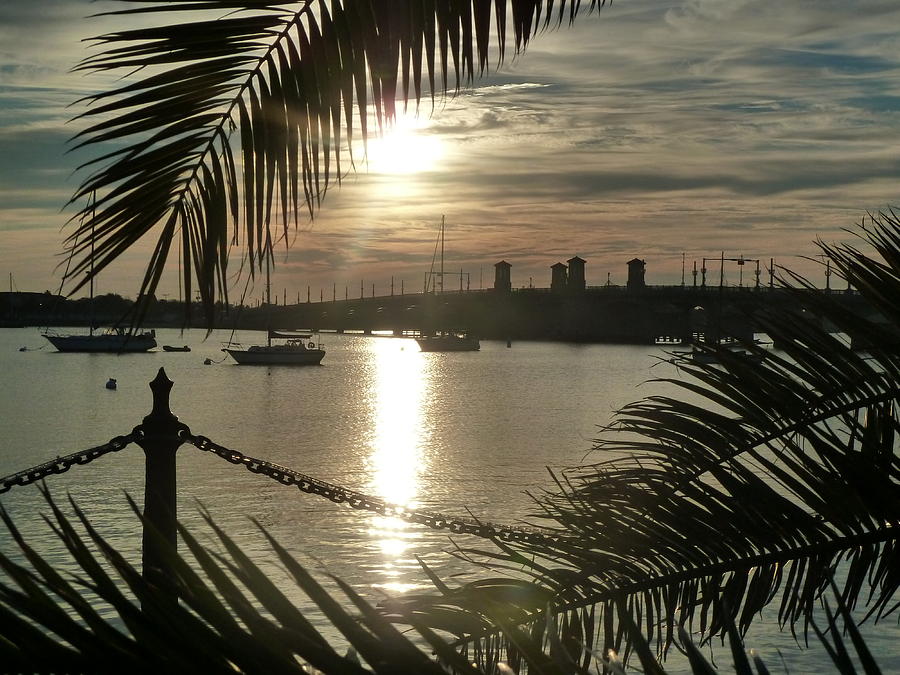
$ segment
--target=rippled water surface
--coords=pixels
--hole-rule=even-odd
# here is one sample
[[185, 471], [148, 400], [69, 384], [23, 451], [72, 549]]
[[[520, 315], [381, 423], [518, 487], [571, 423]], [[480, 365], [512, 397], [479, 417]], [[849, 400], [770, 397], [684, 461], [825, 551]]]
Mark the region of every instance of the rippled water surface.
[[[191, 345], [192, 352], [119, 355], [55, 353], [34, 328], [0, 330], [0, 411], [2, 415], [1, 476], [127, 433], [151, 410], [148, 383], [162, 366], [173, 382], [171, 409], [194, 432], [236, 450], [400, 504], [507, 523], [520, 522], [535, 510], [528, 494], [551, 486], [548, 471], [603, 458], [589, 451], [598, 429], [618, 406], [663, 389], [647, 380], [677, 374], [660, 349], [647, 346], [580, 345], [483, 341], [479, 353], [420, 353], [413, 340], [323, 335], [327, 353], [321, 367], [237, 367], [219, 351], [230, 332], [158, 331], [159, 344]], [[337, 574], [371, 597], [431, 589], [416, 560], [417, 555], [445, 577], [471, 574], [471, 569], [444, 553], [451, 547], [448, 535], [373, 514], [360, 513], [281, 485], [188, 445], [178, 451], [179, 518], [204, 534], [198, 511], [202, 504], [277, 581], [285, 577], [250, 519], [256, 519], [305, 565]], [[106, 537], [136, 557], [140, 539], [137, 521], [128, 509], [123, 493], [143, 500], [143, 453], [134, 445], [46, 481], [55, 495], [71, 494]], [[3, 503], [41, 551], [63, 565], [66, 558], [37, 515], [47, 510], [34, 486], [4, 494]], [[775, 634], [772, 621], [763, 620], [748, 642], [769, 653], [773, 665], [781, 664], [773, 649], [781, 646], [790, 660], [795, 649], [789, 636]], [[887, 645], [899, 636], [894, 624], [871, 639]], [[264, 338], [262, 333], [243, 332], [234, 337], [248, 345]], [[884, 647], [900, 667], [900, 647]], [[791, 672], [803, 672], [809, 658], [791, 664]], [[111, 376], [119, 383], [115, 392], [103, 387]], [[4, 531], [0, 543], [6, 551], [9, 543]], [[460, 544], [479, 544], [462, 536]]]

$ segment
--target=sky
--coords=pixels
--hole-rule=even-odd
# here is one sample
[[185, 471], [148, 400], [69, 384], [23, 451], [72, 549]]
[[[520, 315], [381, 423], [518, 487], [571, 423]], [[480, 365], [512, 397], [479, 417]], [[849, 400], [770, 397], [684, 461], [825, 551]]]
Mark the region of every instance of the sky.
[[[491, 287], [495, 262], [510, 262], [513, 286], [549, 287], [551, 265], [577, 255], [585, 259], [587, 285], [624, 284], [630, 258], [645, 259], [648, 284], [679, 284], [703, 258], [738, 257], [789, 266], [824, 286], [823, 269], [803, 257], [816, 255], [815, 241], [853, 241], [850, 230], [866, 216], [897, 204], [900, 152], [900, 3], [891, 0], [618, 0], [597, 14], [582, 16], [574, 26], [539, 34], [527, 50], [452, 99], [401, 118], [396, 128], [371, 145], [369, 160], [330, 191], [315, 219], [298, 230], [289, 250], [279, 249], [272, 287], [289, 299], [350, 294], [388, 294], [392, 276], [396, 290], [420, 291], [431, 263], [442, 215], [446, 219], [445, 270], [464, 273], [463, 286]], [[73, 171], [83, 156], [66, 152], [80, 124], [71, 118], [84, 109], [73, 103], [103, 83], [69, 70], [88, 53], [83, 40], [119, 24], [85, 18], [103, 5], [82, 0], [0, 1], [0, 273], [22, 291], [58, 290], [64, 225], [72, 211], [63, 208], [79, 182]], [[153, 242], [149, 239], [101, 274], [97, 291], [135, 295]], [[175, 260], [157, 295], [178, 297]], [[738, 265], [726, 264], [726, 284], [740, 283]], [[743, 284], [752, 284], [752, 264], [744, 269]], [[446, 279], [446, 288], [459, 288], [459, 276]], [[708, 262], [710, 273], [718, 281], [719, 263]], [[243, 284], [235, 279], [230, 296], [240, 295]]]

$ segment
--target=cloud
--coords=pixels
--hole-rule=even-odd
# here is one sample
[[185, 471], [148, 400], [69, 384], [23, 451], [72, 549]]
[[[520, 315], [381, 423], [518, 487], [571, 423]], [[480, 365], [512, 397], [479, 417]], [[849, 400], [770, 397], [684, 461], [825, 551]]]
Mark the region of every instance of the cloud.
[[[589, 283], [604, 283], [606, 272], [624, 275], [623, 261], [636, 255], [648, 260], [648, 278], [654, 283], [680, 280], [682, 251], [702, 258], [726, 249], [756, 258], [810, 255], [814, 237], [837, 238], [864, 213], [896, 202], [900, 165], [900, 8], [894, 0], [797, 0], [631, 0], [605, 7], [598, 16], [583, 16], [570, 28], [541, 32], [526, 51], [458, 96], [440, 101], [432, 115], [424, 103], [422, 137], [442, 144], [445, 159], [417, 175], [361, 172], [330, 192], [315, 222], [302, 230], [277, 273], [285, 286], [323, 285], [364, 277], [385, 285], [392, 275], [416, 286], [431, 261], [436, 226], [442, 213], [452, 225], [452, 258], [474, 275], [503, 257], [514, 263], [514, 279], [549, 279], [548, 265], [577, 253], [589, 259]], [[24, 232], [39, 221], [60, 224], [59, 208], [72, 190], [66, 177], [78, 158], [60, 156], [72, 131], [65, 105], [104, 82], [66, 74], [84, 51], [79, 39], [116, 24], [113, 18], [88, 23], [79, 18], [95, 8], [87, 3], [53, 0], [51, 4], [6, 3], [0, 11], [0, 181], [6, 204], [0, 211], [0, 250], [16, 264], [2, 238], [7, 231]], [[109, 273], [108, 286], [135, 289], [145, 251], [137, 251]], [[15, 270], [22, 287], [29, 271]], [[46, 248], [47, 237], [35, 237], [35, 244]], [[17, 259], [26, 242], [16, 239]]]

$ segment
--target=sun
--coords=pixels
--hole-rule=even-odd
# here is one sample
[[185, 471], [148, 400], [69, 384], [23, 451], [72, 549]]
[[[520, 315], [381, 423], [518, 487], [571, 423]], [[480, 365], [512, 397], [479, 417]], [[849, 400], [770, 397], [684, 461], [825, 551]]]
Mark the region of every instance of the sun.
[[429, 131], [431, 124], [427, 118], [410, 113], [399, 113], [393, 125], [386, 126], [383, 132], [368, 142], [367, 167], [369, 174], [404, 175], [433, 171], [446, 155], [445, 144], [437, 135]]

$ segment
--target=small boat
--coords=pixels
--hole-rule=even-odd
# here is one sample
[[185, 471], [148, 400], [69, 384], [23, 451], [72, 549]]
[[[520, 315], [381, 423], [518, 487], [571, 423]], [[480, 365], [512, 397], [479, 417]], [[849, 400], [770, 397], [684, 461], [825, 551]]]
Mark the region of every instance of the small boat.
[[162, 349], [166, 352], [190, 352], [191, 348], [187, 345], [181, 346], [182, 347], [167, 345], [163, 345]]
[[443, 352], [476, 351], [480, 351], [480, 343], [478, 339], [464, 332], [456, 331], [446, 331], [437, 333], [430, 335], [426, 335], [415, 338], [422, 352]]
[[137, 333], [130, 333], [121, 328], [114, 328], [102, 333], [94, 333], [92, 328], [88, 334], [71, 334], [65, 335], [47, 331], [41, 334], [60, 352], [101, 352], [108, 353], [145, 352], [157, 346], [154, 330]]
[[117, 380], [114, 378], [109, 378], [105, 385], [106, 389], [113, 390], [117, 389]]
[[320, 342], [316, 342], [311, 334], [294, 334], [269, 331], [267, 335], [267, 344], [250, 346], [246, 349], [238, 349], [231, 347], [227, 347], [222, 350], [227, 353], [240, 365], [319, 365], [326, 353]]

